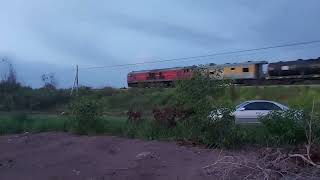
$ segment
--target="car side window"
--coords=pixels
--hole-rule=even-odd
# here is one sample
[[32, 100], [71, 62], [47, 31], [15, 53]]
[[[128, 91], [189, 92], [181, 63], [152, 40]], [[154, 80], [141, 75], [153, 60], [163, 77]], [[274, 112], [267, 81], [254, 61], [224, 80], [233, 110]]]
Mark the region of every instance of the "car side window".
[[245, 106], [244, 105], [245, 110], [281, 110], [281, 108], [273, 103], [265, 102], [254, 102], [249, 104]]
[[261, 108], [264, 108], [260, 105], [262, 104], [258, 102], [254, 102], [249, 104], [248, 103], [245, 107], [244, 105], [245, 110], [261, 110]]
[[268, 110], [281, 110], [281, 108], [275, 104], [273, 103], [266, 103], [265, 105], [265, 109]]

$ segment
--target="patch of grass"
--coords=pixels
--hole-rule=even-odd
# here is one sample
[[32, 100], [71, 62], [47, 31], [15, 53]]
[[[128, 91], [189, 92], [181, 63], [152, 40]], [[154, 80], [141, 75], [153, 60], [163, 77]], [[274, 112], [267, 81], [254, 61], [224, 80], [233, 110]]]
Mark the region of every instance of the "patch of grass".
[[[40, 132], [59, 131], [61, 132], [66, 131], [70, 131], [70, 119], [64, 116], [48, 115], [34, 115], [18, 114], [13, 115], [5, 115], [0, 116], [0, 135], [9, 134], [13, 134], [27, 132], [33, 132], [37, 133]], [[100, 120], [103, 124], [103, 128], [100, 133], [104, 133], [114, 135], [124, 135], [125, 129], [127, 125], [126, 122], [126, 117], [105, 116]]]
[[[242, 102], [247, 100], [258, 99], [272, 100], [287, 105], [291, 108], [304, 109], [311, 109], [311, 105], [314, 98], [320, 100], [320, 86], [273, 86], [257, 87], [253, 86], [249, 87], [242, 87], [230, 87], [225, 89], [225, 91], [218, 96], [213, 93], [201, 94], [201, 96], [206, 97], [214, 96], [215, 98], [209, 101], [213, 104], [220, 105], [224, 104], [233, 105], [237, 105]], [[157, 88], [146, 89], [140, 88], [133, 88], [126, 90], [114, 90], [112, 94], [104, 95], [100, 93], [99, 99], [93, 94], [87, 95], [100, 102], [104, 113], [110, 115], [125, 115], [125, 112], [132, 108], [135, 110], [143, 111], [143, 115], [150, 115], [152, 110], [157, 107], [161, 107], [172, 106], [176, 104], [176, 93], [174, 88], [165, 89]]]
[[67, 131], [66, 122], [67, 124], [67, 119], [66, 117], [54, 116], [32, 116], [31, 118], [31, 122], [32, 123], [28, 124], [27, 131], [32, 132], [40, 132], [57, 131]]
[[2, 117], [0, 120], [0, 134], [10, 134], [23, 132], [24, 125], [23, 124], [20, 120], [9, 117]]
[[61, 117], [55, 116], [34, 116], [30, 116], [23, 114], [19, 114], [17, 115], [13, 115], [1, 116], [0, 119], [0, 134], [11, 134], [27, 132], [38, 132], [57, 131], [65, 131], [65, 125], [66, 119]]
[[[179, 140], [184, 139], [192, 141], [196, 143], [201, 143], [211, 147], [238, 148], [244, 145], [267, 146], [278, 146], [279, 144], [274, 141], [273, 137], [263, 125], [252, 124], [232, 126], [225, 135], [218, 141], [212, 138], [216, 136], [210, 135], [210, 131], [214, 131], [209, 126], [206, 130], [192, 126], [189, 126], [184, 123], [178, 122], [177, 126], [169, 128], [165, 126], [160, 126], [149, 120], [145, 120], [138, 124], [128, 123], [126, 117], [122, 116], [104, 116], [101, 120], [103, 124], [103, 129], [98, 133], [101, 134], [112, 135], [132, 138], [136, 138], [148, 140]], [[0, 116], [0, 135], [7, 134], [13, 134], [27, 132], [45, 132], [52, 131], [59, 132], [70, 131], [70, 127], [68, 125], [69, 120], [67, 117], [59, 116], [37, 115], [30, 116], [20, 115], [16, 115], [12, 116]]]
[[[177, 123], [177, 126], [169, 128], [165, 126], [154, 124], [151, 116], [151, 112], [154, 107], [174, 106], [176, 98], [175, 89], [144, 89], [134, 88], [127, 90], [122, 90], [108, 89], [96, 92], [93, 91], [83, 96], [93, 101], [99, 102], [99, 106], [103, 107], [103, 113], [99, 114], [99, 126], [94, 126], [94, 128], [99, 127], [99, 134], [104, 134], [151, 140], [169, 140], [186, 139], [199, 142], [214, 147], [219, 146], [224, 147], [235, 147], [244, 144], [252, 144], [272, 146], [275, 143], [270, 134], [263, 125], [248, 125], [224, 127], [223, 131], [219, 132], [216, 127], [207, 125], [205, 118], [208, 114], [201, 111], [205, 108], [199, 108], [200, 116], [192, 117], [194, 121], [193, 125], [189, 125], [181, 122]], [[211, 94], [212, 92], [199, 93], [196, 99], [202, 98], [207, 100], [208, 104], [204, 104], [208, 111], [212, 109], [210, 104], [237, 104], [243, 101], [253, 99], [262, 99], [273, 100], [290, 106], [296, 108], [310, 109], [313, 99], [320, 100], [320, 87], [309, 87], [297, 86], [291, 87], [273, 86], [271, 87], [232, 87], [232, 89], [227, 89], [218, 95]], [[0, 116], [0, 134], [8, 134], [25, 132], [66, 131], [70, 131], [70, 117], [60, 116], [37, 115], [27, 116], [23, 114], [12, 115], [9, 114]], [[132, 124], [128, 123], [124, 112], [132, 107], [143, 110], [143, 122], [136, 124]], [[83, 123], [93, 115], [83, 116]], [[191, 102], [190, 107], [197, 103]], [[93, 108], [88, 108], [90, 114]], [[84, 112], [81, 107], [79, 113]], [[185, 97], [188, 101], [189, 95]], [[190, 91], [191, 95], [195, 90]]]
[[267, 131], [264, 126], [263, 126], [260, 124], [244, 124], [242, 125], [237, 125], [237, 133], [238, 143], [241, 144], [248, 144], [263, 145], [267, 145], [267, 146], [271, 145], [271, 141], [270, 143], [267, 137]]
[[105, 126], [104, 133], [112, 135], [116, 135], [123, 136], [126, 126], [126, 117], [106, 116], [105, 117], [104, 115], [103, 120], [106, 125]]
[[256, 99], [263, 99], [276, 101], [287, 105], [293, 108], [306, 109], [311, 109], [313, 99], [320, 100], [320, 86], [273, 86], [257, 87], [251, 86], [253, 87], [237, 87], [236, 92], [238, 99], [234, 102], [237, 103], [247, 100]]

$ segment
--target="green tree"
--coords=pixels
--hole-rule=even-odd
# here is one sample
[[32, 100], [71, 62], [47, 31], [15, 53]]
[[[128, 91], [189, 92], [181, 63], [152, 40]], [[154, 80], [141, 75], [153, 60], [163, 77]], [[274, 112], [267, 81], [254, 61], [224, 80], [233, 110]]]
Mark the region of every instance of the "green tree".
[[79, 134], [83, 134], [98, 133], [103, 131], [104, 129], [104, 125], [102, 121], [102, 110], [101, 106], [96, 100], [82, 97], [77, 99], [71, 103], [70, 107], [71, 119], [72, 119], [71, 124], [71, 130], [74, 131]]
[[230, 83], [226, 80], [222, 80], [218, 78], [220, 75], [220, 70], [218, 69], [214, 71], [209, 71], [203, 67], [198, 69], [194, 70], [193, 77], [189, 80], [185, 80], [177, 82], [175, 91], [176, 93], [177, 104], [183, 106], [188, 109], [192, 109], [194, 113], [198, 120], [202, 120], [206, 119], [209, 113], [213, 108], [221, 105], [218, 100], [220, 96], [224, 95], [225, 92]]
[[230, 84], [229, 81], [218, 78], [221, 74], [219, 69], [213, 70], [209, 70], [206, 68], [200, 68], [195, 70], [194, 69], [193, 77], [189, 80], [179, 81], [176, 86], [175, 92], [177, 104], [193, 112], [192, 116], [188, 118], [188, 121], [183, 122], [186, 129], [190, 130], [189, 137], [188, 138], [199, 141], [211, 147], [216, 146], [232, 146], [235, 140], [234, 136], [235, 130], [234, 122], [230, 116], [230, 110], [224, 111], [222, 112], [223, 116], [221, 120], [212, 122], [208, 116], [213, 109], [220, 109], [229, 105], [222, 103], [219, 99], [220, 97], [225, 95], [225, 93], [229, 93], [228, 88]]

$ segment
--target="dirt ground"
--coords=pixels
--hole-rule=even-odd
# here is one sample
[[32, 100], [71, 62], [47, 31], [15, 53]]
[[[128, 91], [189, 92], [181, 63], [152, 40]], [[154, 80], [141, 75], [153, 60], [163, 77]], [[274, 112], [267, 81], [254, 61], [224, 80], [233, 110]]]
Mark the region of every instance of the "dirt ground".
[[[174, 142], [168, 142], [146, 141], [108, 136], [78, 136], [65, 133], [42, 133], [38, 134], [25, 134], [4, 136], [0, 136], [0, 179], [3, 180], [101, 180], [154, 180], [152, 179], [175, 180], [220, 179], [253, 179], [254, 175], [257, 171], [251, 168], [250, 163], [254, 163], [259, 158], [257, 153], [252, 151], [227, 151], [203, 149], [198, 147], [181, 146]], [[217, 163], [217, 159], [224, 157], [224, 161], [229, 163]], [[245, 163], [249, 167], [238, 165], [240, 161]], [[230, 166], [237, 166], [236, 169], [230, 169]]]

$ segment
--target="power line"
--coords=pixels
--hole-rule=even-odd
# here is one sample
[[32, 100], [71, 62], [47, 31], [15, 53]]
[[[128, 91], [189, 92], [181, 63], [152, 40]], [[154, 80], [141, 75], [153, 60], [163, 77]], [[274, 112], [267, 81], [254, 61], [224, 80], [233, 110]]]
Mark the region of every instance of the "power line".
[[[107, 69], [109, 70], [126, 70], [135, 66], [136, 67], [138, 67], [138, 65], [134, 65], [130, 66], [116, 67], [111, 67]], [[298, 48], [290, 49], [290, 51], [295, 50], [295, 51], [299, 51], [312, 48], [319, 48], [320, 44], [317, 45], [308, 47]], [[203, 61], [214, 60], [217, 58], [213, 57], [207, 57], [209, 58], [196, 59], [192, 61]], [[259, 53], [260, 52], [254, 52], [252, 53], [246, 53], [238, 55], [242, 58], [239, 59], [243, 59], [244, 58], [240, 56], [244, 56], [255, 55]], [[277, 57], [279, 59], [287, 59], [283, 57], [282, 58], [278, 57]], [[266, 61], [269, 61], [272, 58], [265, 58], [268, 59], [270, 59]], [[180, 61], [181, 62], [185, 62], [188, 60], [182, 61], [184, 60]], [[83, 68], [83, 69], [87, 70], [84, 68]], [[101, 67], [100, 69], [102, 69]], [[79, 69], [80, 71], [80, 68]]]
[[219, 53], [215, 53], [203, 55], [186, 57], [169, 59], [157, 60], [153, 61], [149, 61], [134, 63], [122, 64], [114, 65], [100, 66], [94, 67], [80, 68], [78, 69], [87, 70], [92, 69], [111, 68], [121, 67], [132, 66], [147, 64], [150, 64], [166, 62], [179, 61], [197, 61], [194, 59], [200, 58], [217, 56], [224, 55], [236, 54], [246, 52], [258, 51], [265, 50], [281, 48], [288, 47], [306, 45], [311, 44], [320, 43], [320, 40], [313, 40], [315, 41], [296, 42], [298, 43], [283, 44], [279, 45], [262, 47], [258, 48], [251, 49], [247, 49], [232, 51], [223, 52]]

